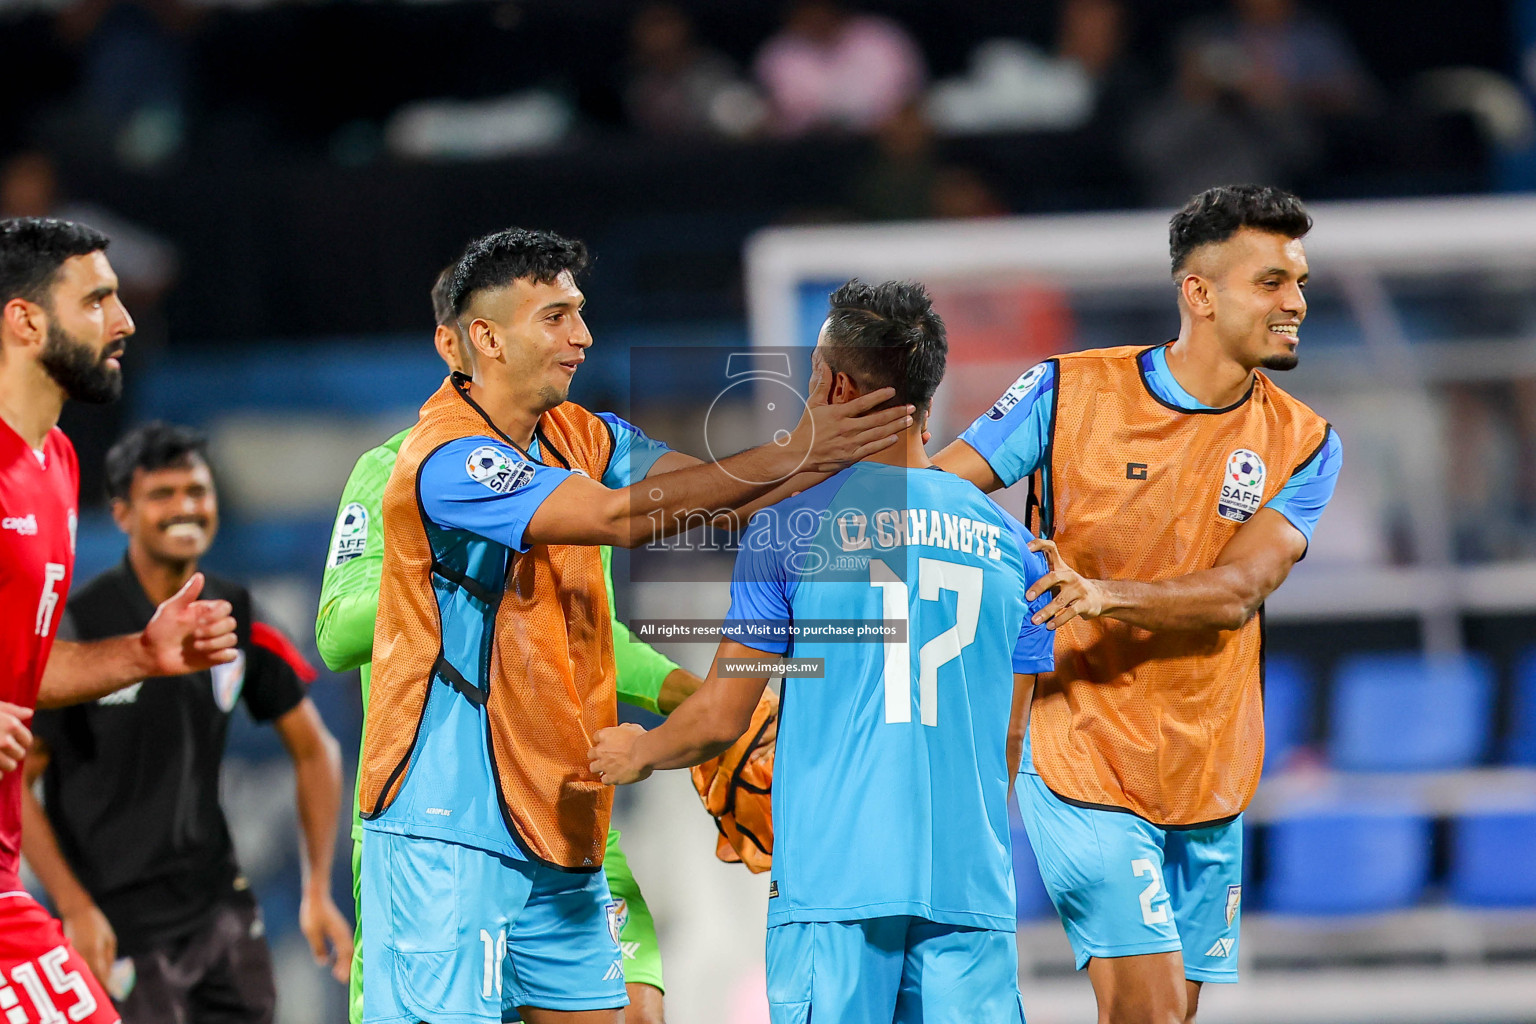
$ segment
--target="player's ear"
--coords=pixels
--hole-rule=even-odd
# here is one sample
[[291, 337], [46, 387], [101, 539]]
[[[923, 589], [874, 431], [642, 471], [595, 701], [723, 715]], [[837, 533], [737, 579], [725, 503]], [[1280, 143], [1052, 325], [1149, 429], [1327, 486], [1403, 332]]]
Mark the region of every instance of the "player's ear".
[[121, 532], [128, 533], [129, 502], [124, 499], [114, 497], [111, 501], [111, 515], [115, 523]]
[[502, 347], [500, 339], [492, 322], [484, 318], [476, 318], [468, 324], [469, 342], [468, 348], [472, 357], [483, 355], [492, 359], [498, 358]]
[[1200, 274], [1190, 273], [1184, 276], [1180, 283], [1181, 298], [1195, 316], [1209, 316], [1211, 312], [1211, 283]]
[[829, 404], [842, 404], [854, 400], [862, 393], [854, 381], [846, 372], [836, 372], [833, 377], [831, 387]]
[[43, 321], [44, 312], [41, 306], [19, 297], [9, 300], [0, 311], [0, 320], [4, 325], [5, 331], [19, 341], [27, 343], [43, 339], [46, 334], [46, 325]]

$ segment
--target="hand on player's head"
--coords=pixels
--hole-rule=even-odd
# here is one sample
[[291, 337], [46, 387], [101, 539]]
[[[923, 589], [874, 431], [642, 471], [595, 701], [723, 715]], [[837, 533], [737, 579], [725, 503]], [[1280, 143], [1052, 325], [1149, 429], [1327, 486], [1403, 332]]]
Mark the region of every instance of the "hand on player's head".
[[[901, 433], [912, 425], [916, 409], [910, 405], [886, 405], [896, 396], [893, 388], [885, 387], [839, 404], [829, 404], [814, 393], [790, 443], [803, 446], [807, 454], [800, 468], [812, 472], [834, 472], [887, 448], [899, 442]], [[830, 388], [820, 389], [820, 396], [830, 396]]]

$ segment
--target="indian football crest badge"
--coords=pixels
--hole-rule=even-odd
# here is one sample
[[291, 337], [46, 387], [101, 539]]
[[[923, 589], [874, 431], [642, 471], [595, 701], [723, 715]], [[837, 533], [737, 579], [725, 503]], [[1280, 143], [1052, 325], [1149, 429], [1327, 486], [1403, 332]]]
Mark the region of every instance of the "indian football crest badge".
[[369, 528], [369, 518], [367, 509], [361, 503], [353, 502], [345, 506], [339, 514], [334, 530], [328, 565], [334, 568], [363, 555], [366, 547]]
[[622, 929], [621, 914], [627, 919], [627, 903], [622, 899], [607, 905], [607, 920], [609, 933], [616, 947], [620, 945], [620, 937]]
[[467, 459], [466, 468], [470, 478], [501, 494], [511, 494], [531, 481], [535, 473], [534, 465], [520, 459], [515, 459], [504, 449], [487, 445], [476, 448]]
[[1030, 392], [1044, 375], [1047, 369], [1047, 363], [1040, 363], [1024, 372], [998, 400], [986, 415], [993, 420], [1001, 420], [1022, 401], [1023, 397]]
[[243, 687], [246, 664], [245, 652], [237, 649], [234, 660], [226, 663], [214, 665], [210, 671], [212, 679], [212, 690], [217, 705], [221, 711], [228, 713], [232, 711]]
[[1266, 466], [1256, 452], [1245, 449], [1237, 449], [1229, 456], [1224, 470], [1218, 506], [1218, 516], [1238, 523], [1247, 522], [1262, 506], [1266, 475]]
[[1242, 885], [1229, 885], [1227, 889], [1225, 912], [1226, 924], [1231, 927], [1240, 909]]

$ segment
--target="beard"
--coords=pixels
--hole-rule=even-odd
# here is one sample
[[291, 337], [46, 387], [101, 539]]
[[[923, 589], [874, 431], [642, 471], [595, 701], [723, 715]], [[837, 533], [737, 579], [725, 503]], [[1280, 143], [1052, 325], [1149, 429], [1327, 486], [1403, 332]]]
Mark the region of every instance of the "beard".
[[107, 358], [120, 354], [122, 347], [121, 343], [110, 345], [99, 354], [88, 344], [78, 340], [56, 324], [49, 324], [47, 338], [40, 355], [40, 363], [49, 376], [62, 388], [70, 399], [91, 404], [105, 404], [116, 400], [122, 393], [122, 376], [119, 368], [107, 365]]
[[1299, 356], [1294, 353], [1284, 353], [1269, 356], [1264, 359], [1260, 365], [1267, 370], [1284, 372], [1294, 369], [1299, 364]]

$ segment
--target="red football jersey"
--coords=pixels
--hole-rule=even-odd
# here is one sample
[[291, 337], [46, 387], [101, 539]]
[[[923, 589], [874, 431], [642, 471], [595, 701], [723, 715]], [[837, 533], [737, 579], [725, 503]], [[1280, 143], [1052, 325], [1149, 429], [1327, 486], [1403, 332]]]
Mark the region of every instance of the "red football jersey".
[[25, 892], [0, 892], [0, 1010], [7, 1024], [119, 1024], [120, 1016], [108, 996], [81, 957], [65, 939], [60, 925]]
[[[0, 701], [34, 708], [41, 679], [62, 614], [74, 564], [78, 495], [78, 462], [72, 445], [60, 429], [51, 429], [40, 452], [31, 448], [9, 425], [0, 420]], [[22, 772], [18, 770], [0, 776], [0, 893], [22, 889], [19, 879]]]

